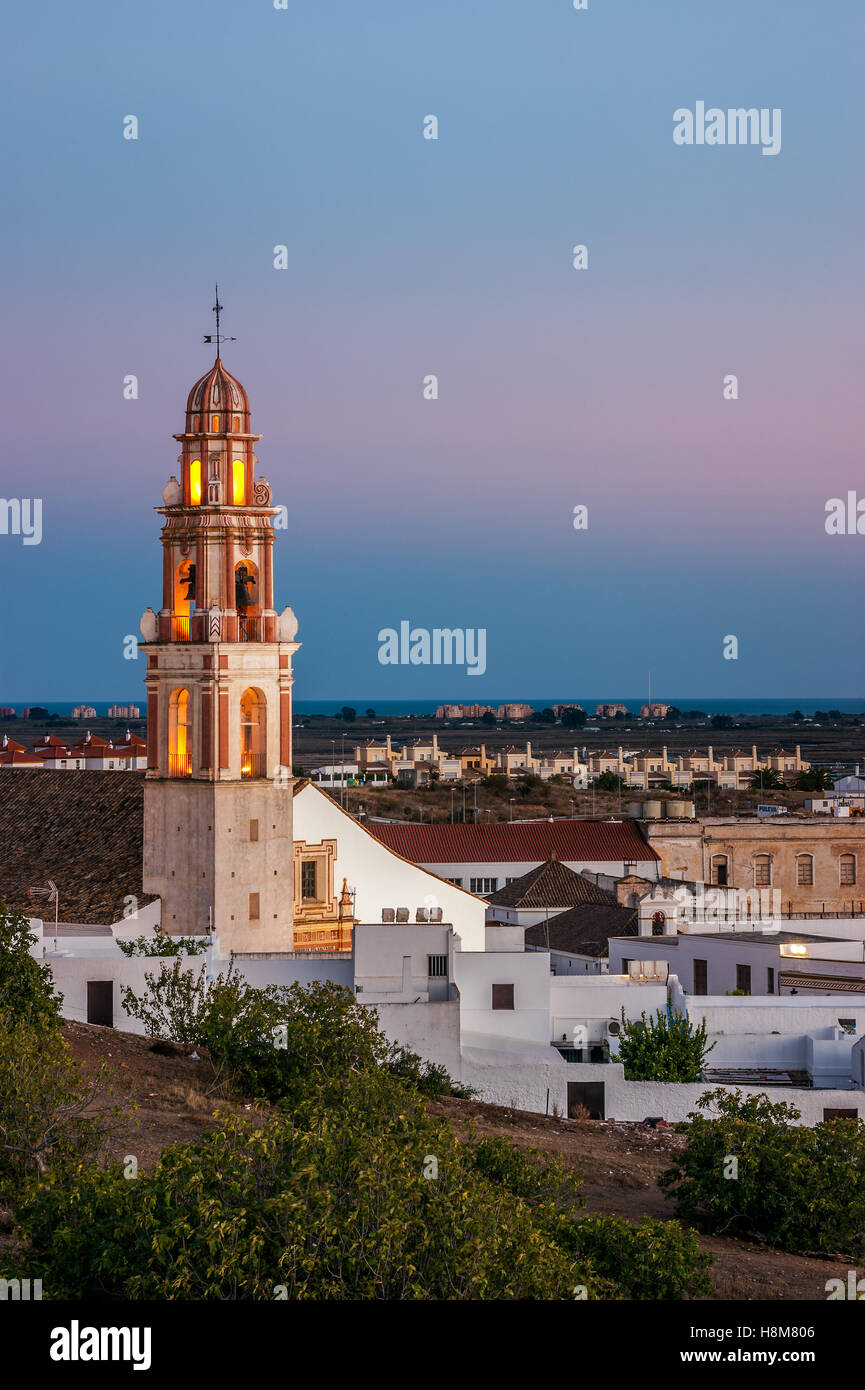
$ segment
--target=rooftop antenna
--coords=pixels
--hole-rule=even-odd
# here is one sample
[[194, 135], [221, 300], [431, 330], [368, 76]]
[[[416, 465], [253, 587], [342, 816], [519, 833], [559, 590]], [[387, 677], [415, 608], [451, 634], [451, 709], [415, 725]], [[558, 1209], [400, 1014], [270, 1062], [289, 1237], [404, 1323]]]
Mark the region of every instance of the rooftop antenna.
[[220, 331], [220, 315], [223, 309], [218, 297], [218, 282], [216, 288], [215, 303], [212, 310], [216, 316], [216, 333], [212, 335], [205, 335], [203, 340], [206, 344], [215, 342], [217, 347], [217, 358], [220, 358], [220, 346], [222, 342], [229, 341], [236, 341], [236, 338], [222, 335]]

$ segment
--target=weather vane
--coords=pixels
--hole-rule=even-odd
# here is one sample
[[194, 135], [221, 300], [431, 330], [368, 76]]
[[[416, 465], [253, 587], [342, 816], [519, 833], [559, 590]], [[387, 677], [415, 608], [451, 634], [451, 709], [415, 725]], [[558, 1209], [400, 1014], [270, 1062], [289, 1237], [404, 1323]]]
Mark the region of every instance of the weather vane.
[[236, 341], [236, 338], [223, 335], [220, 332], [220, 314], [224, 306], [220, 304], [218, 296], [218, 283], [216, 286], [216, 301], [213, 310], [216, 316], [216, 331], [215, 335], [205, 335], [203, 340], [206, 344], [215, 342], [217, 347], [217, 356], [220, 357], [220, 343], [228, 341]]

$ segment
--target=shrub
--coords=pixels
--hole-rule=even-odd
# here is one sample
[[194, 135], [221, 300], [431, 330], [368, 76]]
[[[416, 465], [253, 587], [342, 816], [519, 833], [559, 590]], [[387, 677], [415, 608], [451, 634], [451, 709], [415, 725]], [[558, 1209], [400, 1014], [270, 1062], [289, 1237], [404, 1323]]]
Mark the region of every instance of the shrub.
[[47, 1030], [58, 1029], [63, 996], [54, 992], [51, 968], [41, 964], [31, 955], [31, 947], [37, 944], [37, 937], [30, 932], [28, 919], [21, 913], [12, 911], [0, 903], [0, 1009], [10, 1018], [27, 1018], [31, 1027]]
[[[786, 1103], [772, 1103], [764, 1093], [750, 1096], [718, 1089], [700, 1096], [698, 1107], [678, 1129], [687, 1134], [687, 1143], [672, 1167], [660, 1177], [660, 1184], [676, 1202], [676, 1213], [703, 1230], [737, 1236], [791, 1251], [841, 1252], [856, 1259], [865, 1253], [865, 1124], [860, 1120], [833, 1120], [810, 1127], [793, 1125], [800, 1112]], [[702, 1113], [714, 1105], [719, 1113], [714, 1118]]]
[[616, 1285], [618, 1298], [629, 1300], [678, 1300], [708, 1296], [713, 1289], [707, 1271], [713, 1262], [712, 1257], [701, 1251], [695, 1233], [674, 1222], [645, 1217], [637, 1226], [615, 1216], [594, 1216], [573, 1222], [571, 1248], [593, 1268], [596, 1274]]
[[107, 1129], [107, 1113], [92, 1113], [92, 1107], [107, 1085], [108, 1074], [105, 1069], [90, 1083], [83, 1079], [58, 1028], [45, 1031], [41, 1019], [35, 1028], [29, 1018], [2, 1011], [0, 1015], [0, 1184], [8, 1193], [20, 1189], [30, 1178], [47, 1172], [49, 1168], [92, 1155], [99, 1149]]
[[696, 1082], [700, 1080], [706, 1055], [716, 1044], [707, 1045], [707, 1031], [704, 1019], [695, 1030], [688, 1017], [659, 1009], [654, 1017], [647, 1021], [645, 1011], [638, 1022], [628, 1020], [622, 1007], [622, 1029], [619, 1042], [619, 1056], [624, 1066], [625, 1079], [636, 1081]]
[[72, 1193], [63, 1182], [45, 1182], [20, 1209], [21, 1226], [29, 1241], [28, 1261], [58, 1298], [263, 1299], [562, 1299], [583, 1283], [593, 1297], [607, 1287], [553, 1240], [530, 1206], [478, 1172], [471, 1156], [446, 1125], [433, 1121], [400, 1081], [380, 1071], [348, 1079], [341, 1109], [316, 1100], [260, 1125], [247, 1118], [230, 1118], [202, 1142], [166, 1149], [152, 1174], [125, 1183], [117, 1169], [84, 1171]]
[[142, 935], [127, 941], [117, 939], [116, 943], [123, 954], [129, 957], [138, 956], [156, 957], [186, 955], [204, 955], [207, 949], [206, 944], [201, 938], [174, 936], [164, 931], [159, 923], [151, 936]]

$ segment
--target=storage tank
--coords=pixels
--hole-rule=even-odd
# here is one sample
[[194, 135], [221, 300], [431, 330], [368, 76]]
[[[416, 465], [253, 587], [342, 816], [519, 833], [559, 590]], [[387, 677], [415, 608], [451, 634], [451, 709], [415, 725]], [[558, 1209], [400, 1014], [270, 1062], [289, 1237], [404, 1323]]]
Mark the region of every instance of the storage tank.
[[643, 802], [629, 802], [628, 813], [631, 818], [643, 818]]
[[660, 819], [662, 816], [662, 809], [663, 803], [659, 800], [649, 800], [644, 803], [643, 810], [644, 819]]
[[668, 818], [675, 819], [681, 819], [685, 817], [685, 802], [680, 800], [668, 800], [666, 803], [666, 814]]
[[683, 818], [694, 819], [696, 814], [695, 803], [692, 801], [686, 801], [682, 803], [684, 808], [683, 813]]

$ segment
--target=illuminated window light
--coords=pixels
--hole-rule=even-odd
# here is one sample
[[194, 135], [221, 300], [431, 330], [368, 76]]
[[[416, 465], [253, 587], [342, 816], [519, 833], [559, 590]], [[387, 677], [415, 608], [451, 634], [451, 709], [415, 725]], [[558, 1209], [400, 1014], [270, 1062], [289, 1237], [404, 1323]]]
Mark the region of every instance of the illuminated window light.
[[202, 492], [201, 469], [201, 461], [197, 459], [190, 462], [190, 500], [192, 505], [199, 505], [201, 502]]
[[212, 418], [212, 432], [217, 433], [219, 432], [219, 427], [220, 419], [219, 415], [214, 415]]
[[241, 505], [245, 504], [245, 465], [243, 460], [234, 460], [233, 467], [233, 501], [235, 505]]

